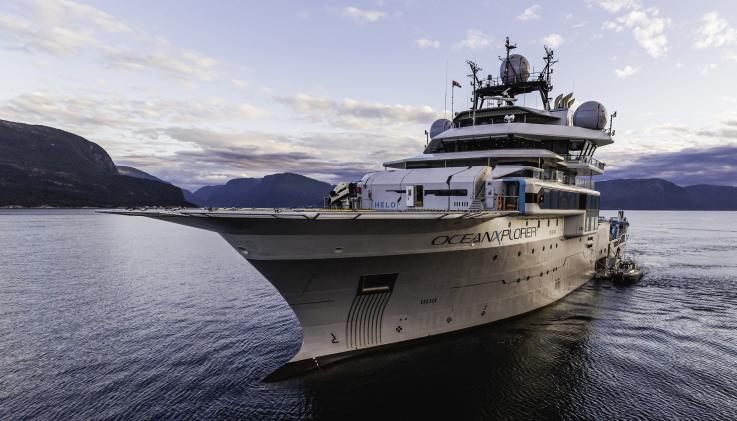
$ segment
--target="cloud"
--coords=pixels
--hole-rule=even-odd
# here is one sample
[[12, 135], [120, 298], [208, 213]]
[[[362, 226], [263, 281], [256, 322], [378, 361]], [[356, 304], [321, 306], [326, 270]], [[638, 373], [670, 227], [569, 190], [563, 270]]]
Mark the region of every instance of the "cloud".
[[246, 89], [250, 86], [249, 85], [247, 82], [240, 79], [234, 78], [232, 78], [231, 81], [232, 85], [237, 88], [240, 89]]
[[275, 97], [276, 101], [289, 107], [307, 121], [314, 123], [320, 123], [324, 122], [343, 127], [365, 129], [410, 124], [428, 126], [434, 119], [438, 118], [440, 114], [428, 106], [419, 107], [404, 105], [389, 105], [380, 103], [362, 102], [351, 99], [344, 99], [339, 101], [302, 94]]
[[342, 16], [350, 18], [362, 23], [378, 21], [380, 19], [386, 17], [386, 13], [381, 11], [373, 10], [365, 10], [350, 6], [342, 8]]
[[212, 99], [204, 101], [192, 100], [183, 101], [162, 99], [150, 100], [130, 98], [113, 93], [75, 91], [67, 93], [40, 91], [15, 97], [0, 104], [0, 115], [7, 119], [51, 126], [79, 134], [104, 147], [118, 164], [137, 167], [186, 188], [195, 188], [205, 184], [220, 183], [234, 177], [257, 176], [286, 171], [296, 172], [327, 181], [354, 180], [365, 172], [380, 169], [381, 162], [419, 153], [425, 142], [423, 131], [439, 114], [430, 108], [404, 105], [390, 105], [346, 99], [338, 100], [300, 95], [271, 98], [287, 107], [295, 114], [282, 113], [282, 118], [299, 119], [308, 124], [295, 133], [258, 131], [246, 128], [249, 120], [261, 120], [271, 112], [251, 104]]
[[708, 63], [710, 64], [706, 64], [701, 68], [700, 73], [702, 75], [706, 75], [710, 73], [712, 71], [717, 68], [717, 64], [713, 63]]
[[540, 15], [539, 12], [542, 6], [535, 4], [525, 9], [521, 14], [517, 16], [517, 19], [523, 21], [527, 21], [540, 19]]
[[543, 37], [543, 43], [548, 46], [552, 48], [557, 48], [565, 41], [563, 37], [559, 34], [555, 33], [553, 33]]
[[149, 35], [96, 8], [66, 0], [58, 1], [39, 1], [17, 2], [18, 15], [0, 14], [0, 35], [4, 35], [7, 41], [4, 47], [33, 54], [46, 54], [62, 57], [78, 56], [86, 52], [94, 53], [100, 57], [100, 61], [108, 66], [137, 71], [157, 71], [179, 79], [192, 79], [209, 80], [214, 79], [216, 60], [194, 51], [174, 48], [167, 40]]
[[181, 124], [196, 124], [213, 123], [231, 120], [258, 119], [270, 115], [269, 111], [249, 103], [225, 103], [214, 101], [200, 101], [150, 100], [130, 99], [112, 94], [87, 94], [78, 92], [67, 95], [45, 91], [40, 91], [13, 97], [0, 106], [0, 112], [4, 118], [34, 124], [54, 125], [62, 129], [80, 132], [85, 135], [91, 135], [102, 130], [116, 129], [123, 130], [134, 130], [156, 124], [168, 123]]
[[652, 154], [634, 159], [627, 165], [606, 172], [606, 178], [610, 179], [619, 178], [663, 178], [680, 185], [708, 184], [737, 186], [737, 146], [732, 145], [709, 148], [690, 148], [675, 152]]
[[603, 24], [603, 28], [617, 32], [621, 32], [625, 29], [631, 29], [633, 35], [638, 44], [653, 58], [657, 58], [666, 53], [668, 40], [665, 31], [671, 24], [671, 19], [660, 16], [659, 9], [652, 7], [645, 9], [641, 8], [637, 2], [603, 2], [609, 6], [606, 6], [600, 2], [600, 5], [610, 11], [629, 10], [629, 12], [623, 15], [618, 17], [613, 21], [608, 21]]
[[[725, 113], [713, 121], [709, 121], [684, 123], [679, 121], [669, 122], [627, 130], [621, 129], [617, 131], [616, 141], [613, 146], [601, 149], [597, 153], [600, 159], [610, 163], [616, 168], [620, 162], [623, 166], [630, 162], [641, 158], [645, 159], [654, 154], [670, 154], [689, 149], [700, 148], [706, 149], [724, 146], [732, 146], [737, 147], [737, 113]], [[614, 123], [615, 129], [617, 125], [616, 119]]]
[[623, 9], [627, 9], [635, 7], [637, 4], [637, 0], [599, 0], [598, 3], [601, 7], [610, 12], [615, 13]]
[[[241, 177], [258, 177], [278, 172], [291, 172], [298, 173], [333, 183], [356, 180], [367, 172], [381, 170], [381, 162], [396, 158], [398, 152], [403, 156], [420, 150], [423, 141], [399, 136], [386, 136], [380, 133], [368, 132], [316, 132], [293, 135], [251, 131], [227, 132], [188, 127], [168, 127], [142, 131], [138, 134], [147, 137], [152, 143], [189, 145], [165, 157], [134, 153], [122, 156], [116, 162], [141, 168], [175, 184], [193, 190], [203, 185], [223, 183], [229, 179]], [[351, 159], [346, 159], [345, 150], [352, 150]], [[387, 154], [385, 148], [391, 148], [393, 153]]]
[[177, 55], [172, 55], [158, 51], [147, 52], [143, 53], [122, 47], [105, 47], [101, 50], [105, 53], [104, 62], [108, 65], [122, 69], [143, 71], [150, 70], [156, 70], [172, 77], [188, 79], [193, 77], [203, 80], [212, 80], [215, 75], [215, 60], [193, 51], [185, 51]]
[[424, 49], [438, 49], [440, 46], [440, 42], [436, 40], [434, 40], [427, 38], [416, 39], [415, 43], [419, 48]]
[[59, 26], [40, 29], [35, 23], [16, 16], [0, 15], [0, 30], [6, 37], [15, 43], [9, 47], [18, 50], [32, 52], [40, 52], [60, 56], [65, 56], [78, 54], [85, 48], [97, 46], [98, 44], [91, 30], [77, 30]]
[[726, 20], [720, 17], [718, 13], [714, 12], [709, 12], [702, 15], [702, 23], [697, 31], [694, 46], [699, 49], [703, 49], [713, 47], [720, 47], [724, 45], [731, 45], [737, 43], [737, 30], [731, 27]]
[[640, 68], [638, 67], [634, 67], [627, 65], [626, 66], [620, 69], [615, 69], [614, 72], [617, 77], [622, 79], [627, 78], [634, 75], [639, 72]]
[[469, 29], [466, 34], [466, 38], [460, 41], [453, 46], [454, 49], [463, 49], [478, 50], [487, 48], [491, 46], [494, 42], [494, 38], [491, 37], [479, 30], [473, 29]]

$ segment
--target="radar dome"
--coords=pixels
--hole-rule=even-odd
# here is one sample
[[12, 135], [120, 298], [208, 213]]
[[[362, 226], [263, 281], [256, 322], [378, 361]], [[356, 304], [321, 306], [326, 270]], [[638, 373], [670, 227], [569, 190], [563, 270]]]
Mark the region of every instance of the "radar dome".
[[606, 127], [607, 121], [607, 112], [605, 108], [601, 103], [594, 101], [589, 101], [580, 105], [576, 110], [573, 116], [573, 125], [579, 127], [598, 130], [602, 130]]
[[429, 135], [431, 139], [438, 135], [451, 128], [453, 124], [450, 120], [446, 119], [437, 119], [431, 126]]
[[528, 61], [524, 56], [517, 54], [509, 55], [509, 59], [504, 59], [500, 68], [500, 76], [504, 84], [523, 82], [527, 81], [530, 75], [531, 66]]

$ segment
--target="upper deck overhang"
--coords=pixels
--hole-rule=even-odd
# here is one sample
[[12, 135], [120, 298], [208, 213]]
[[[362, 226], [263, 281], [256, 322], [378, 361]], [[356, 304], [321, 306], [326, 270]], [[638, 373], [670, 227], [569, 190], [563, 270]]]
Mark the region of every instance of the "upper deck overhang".
[[590, 129], [574, 126], [567, 126], [551, 124], [513, 123], [493, 124], [487, 124], [457, 128], [452, 128], [436, 136], [432, 140], [433, 142], [444, 141], [452, 141], [465, 138], [484, 137], [499, 137], [509, 135], [516, 135], [530, 138], [545, 139], [574, 140], [588, 140], [598, 147], [614, 143], [611, 136], [603, 131]]
[[[549, 111], [515, 105], [505, 106], [483, 108], [477, 109], [475, 112], [476, 117], [480, 119], [485, 117], [513, 115], [532, 115], [548, 122], [557, 124], [560, 120], [560, 116], [551, 114]], [[474, 110], [465, 110], [457, 113], [453, 120], [456, 121], [472, 118], [474, 114]]]
[[462, 152], [455, 152], [423, 154], [408, 158], [386, 162], [382, 166], [393, 168], [397, 168], [401, 169], [406, 168], [406, 163], [440, 162], [445, 161], [451, 163], [458, 161], [485, 159], [488, 166], [499, 162], [520, 159], [527, 159], [545, 161], [560, 162], [564, 161], [564, 157], [551, 151], [542, 149], [496, 149], [492, 150], [485, 150]]
[[604, 163], [594, 162], [588, 162], [584, 160], [580, 160], [568, 160], [564, 162], [559, 163], [560, 166], [569, 170], [573, 172], [577, 175], [584, 176], [591, 176], [600, 175], [604, 173]]

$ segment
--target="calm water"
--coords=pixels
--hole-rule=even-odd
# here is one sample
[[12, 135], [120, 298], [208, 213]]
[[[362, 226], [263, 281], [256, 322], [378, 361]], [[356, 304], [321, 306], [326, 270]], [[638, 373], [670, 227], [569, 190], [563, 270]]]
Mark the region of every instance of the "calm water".
[[278, 383], [263, 383], [259, 380], [297, 351], [301, 338], [298, 323], [274, 289], [216, 234], [148, 219], [96, 214], [86, 211], [5, 211], [0, 213], [0, 419], [187, 418], [434, 418], [457, 419], [516, 418], [679, 418], [736, 419], [737, 411], [737, 213], [628, 212], [633, 231], [629, 249], [649, 270], [642, 282], [631, 287], [616, 287], [607, 282], [590, 282], [560, 302], [527, 316], [425, 344], [345, 362], [307, 376]]

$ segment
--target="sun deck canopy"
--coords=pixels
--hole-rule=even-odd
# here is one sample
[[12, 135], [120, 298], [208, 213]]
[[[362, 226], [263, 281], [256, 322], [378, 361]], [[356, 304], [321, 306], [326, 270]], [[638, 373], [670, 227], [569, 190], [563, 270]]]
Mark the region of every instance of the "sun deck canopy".
[[496, 149], [494, 150], [485, 150], [462, 152], [456, 152], [424, 154], [399, 160], [386, 162], [383, 165], [390, 168], [417, 168], [439, 166], [455, 167], [463, 165], [481, 165], [492, 166], [499, 162], [506, 162], [518, 160], [523, 161], [537, 161], [556, 162], [563, 161], [564, 157], [548, 150], [538, 149]]
[[613, 140], [610, 135], [602, 131], [573, 126], [547, 124], [513, 123], [485, 124], [448, 129], [432, 139], [429, 149], [433, 149], [433, 144], [450, 141], [456, 141], [481, 137], [495, 137], [516, 136], [528, 138], [562, 140], [566, 141], [577, 140], [583, 141], [588, 140], [597, 147], [612, 144]]

